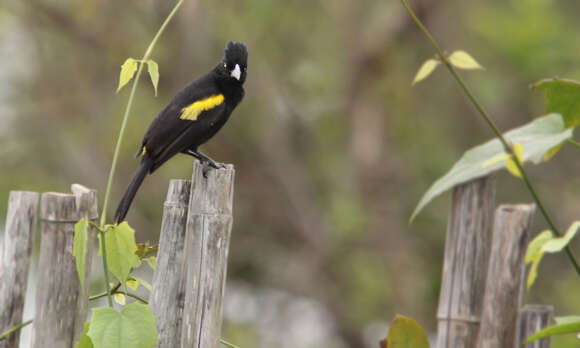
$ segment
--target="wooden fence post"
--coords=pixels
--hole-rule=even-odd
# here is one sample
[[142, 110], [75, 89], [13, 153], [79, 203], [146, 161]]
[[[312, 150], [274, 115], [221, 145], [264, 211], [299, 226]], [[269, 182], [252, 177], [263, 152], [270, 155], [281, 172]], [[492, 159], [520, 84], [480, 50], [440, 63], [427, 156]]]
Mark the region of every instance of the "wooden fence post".
[[507, 348], [515, 346], [518, 326], [518, 315], [523, 287], [524, 273], [524, 256], [528, 245], [529, 235], [535, 209], [535, 204], [520, 205], [502, 205], [498, 207], [495, 216], [493, 236], [493, 243], [491, 251], [486, 283], [482, 318], [477, 347], [482, 348]]
[[[39, 194], [35, 192], [14, 191], [10, 192], [4, 239], [0, 253], [0, 333], [21, 323], [26, 291], [32, 245], [37, 218]], [[20, 330], [0, 342], [0, 348], [19, 347]]]
[[158, 334], [158, 348], [175, 348], [180, 346], [184, 300], [185, 282], [183, 255], [186, 231], [188, 206], [190, 197], [191, 180], [171, 180], [164, 205], [164, 210], [159, 245], [156, 269], [154, 275], [151, 296], [151, 306], [155, 315]]
[[550, 348], [550, 337], [539, 340], [523, 345], [526, 339], [533, 334], [551, 325], [553, 319], [554, 307], [550, 305], [526, 305], [520, 309], [519, 328], [519, 337], [518, 342], [515, 347], [518, 348]]
[[473, 348], [476, 342], [482, 308], [483, 291], [485, 284], [490, 246], [492, 221], [495, 202], [495, 179], [489, 176], [474, 180], [454, 188], [452, 195], [452, 201], [447, 231], [441, 289], [438, 310], [437, 348]]
[[184, 313], [181, 344], [181, 348], [218, 348], [221, 334], [222, 312], [222, 303], [225, 287], [227, 259], [232, 223], [232, 213], [234, 178], [234, 169], [232, 165], [227, 165], [224, 169], [208, 171], [206, 179], [203, 174], [203, 168], [196, 160], [192, 181], [192, 190], [189, 205], [184, 258], [186, 279]]
[[[43, 193], [41, 199], [41, 247], [37, 283], [36, 312], [33, 325], [32, 348], [55, 347], [72, 348], [82, 332], [88, 309], [87, 283], [85, 283], [85, 295], [82, 292], [73, 255], [74, 227], [77, 221], [85, 217], [92, 219], [98, 218], [96, 192], [78, 185], [73, 185], [72, 189], [75, 194], [51, 193]], [[85, 274], [88, 280], [91, 261], [91, 244], [95, 238], [95, 231], [91, 228]]]

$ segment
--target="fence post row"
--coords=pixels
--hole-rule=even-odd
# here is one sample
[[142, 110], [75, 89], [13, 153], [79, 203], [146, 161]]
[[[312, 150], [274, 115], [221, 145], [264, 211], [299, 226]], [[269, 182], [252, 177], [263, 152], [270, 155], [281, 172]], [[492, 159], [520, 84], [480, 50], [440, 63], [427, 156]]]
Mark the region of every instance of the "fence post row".
[[[74, 227], [77, 221], [84, 218], [94, 219], [98, 218], [96, 191], [74, 184], [72, 188], [73, 194], [53, 193], [42, 193], [40, 214], [41, 224], [41, 247], [37, 281], [36, 306], [32, 337], [32, 348], [57, 347], [72, 347], [82, 332], [88, 309], [87, 284], [82, 292], [73, 255]], [[91, 227], [90, 232], [85, 274], [88, 280], [93, 248], [91, 246], [96, 238], [96, 233]]]
[[550, 337], [534, 341], [525, 345], [522, 345], [529, 336], [551, 325], [553, 319], [554, 307], [549, 305], [525, 305], [520, 311], [519, 334], [519, 338], [516, 347], [527, 348], [550, 348]]
[[437, 317], [438, 319], [437, 348], [475, 348], [479, 326], [479, 319], [481, 314], [490, 247], [492, 222], [495, 203], [495, 179], [490, 176], [468, 182], [453, 189], [446, 240], [442, 279]]
[[228, 250], [232, 224], [233, 187], [235, 171], [232, 165], [227, 165], [225, 169], [207, 171], [207, 179], [199, 162], [195, 161], [194, 169], [190, 188], [189, 181], [175, 180], [171, 182], [164, 209], [164, 214], [152, 294], [152, 305], [156, 318], [156, 323], [159, 334], [159, 348], [217, 348], [221, 339], [222, 303], [224, 293]]
[[[37, 218], [39, 194], [35, 192], [10, 191], [4, 239], [0, 253], [0, 333], [21, 323], [23, 314], [24, 300], [26, 292], [32, 244]], [[16, 332], [0, 342], [0, 348], [18, 347], [19, 343], [20, 332]]]
[[478, 341], [477, 348], [515, 347], [518, 327], [518, 315], [521, 301], [524, 279], [524, 258], [529, 238], [535, 208], [534, 204], [520, 205], [502, 205], [497, 208], [494, 224], [493, 240], [487, 277], [481, 326]]
[[180, 347], [185, 287], [184, 260], [183, 254], [185, 241], [188, 208], [190, 196], [191, 180], [171, 180], [169, 186], [164, 208], [158, 252], [156, 269], [154, 273], [150, 304], [155, 315], [158, 334], [158, 347]]

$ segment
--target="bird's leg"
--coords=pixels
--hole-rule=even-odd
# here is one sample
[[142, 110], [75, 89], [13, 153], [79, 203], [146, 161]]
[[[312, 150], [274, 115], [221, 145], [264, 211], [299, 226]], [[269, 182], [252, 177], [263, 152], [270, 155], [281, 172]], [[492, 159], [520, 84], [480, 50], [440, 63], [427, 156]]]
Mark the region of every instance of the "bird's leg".
[[[190, 155], [198, 159], [204, 165], [208, 165], [216, 169], [225, 168], [225, 165], [221, 163], [216, 162], [209, 157], [202, 153], [196, 150], [192, 150], [190, 149], [185, 151], [185, 153]], [[207, 177], [207, 171], [204, 167], [203, 173], [204, 177]]]

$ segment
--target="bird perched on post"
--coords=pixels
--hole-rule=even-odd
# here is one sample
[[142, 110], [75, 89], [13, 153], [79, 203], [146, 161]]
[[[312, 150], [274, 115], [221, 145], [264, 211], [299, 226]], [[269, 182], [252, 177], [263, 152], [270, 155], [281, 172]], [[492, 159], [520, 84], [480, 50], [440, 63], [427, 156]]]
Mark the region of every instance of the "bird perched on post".
[[169, 159], [179, 153], [188, 154], [200, 160], [203, 164], [218, 169], [224, 165], [216, 162], [207, 156], [198, 151], [198, 147], [206, 142], [216, 134], [228, 120], [233, 110], [240, 102], [244, 95], [243, 85], [247, 74], [247, 60], [248, 56], [247, 47], [241, 42], [230, 42], [226, 45], [224, 58], [214, 69], [192, 82], [181, 90], [173, 99], [153, 120], [143, 138], [142, 143], [137, 153], [137, 157], [141, 156], [141, 162], [125, 192], [116, 210], [115, 219], [117, 223], [123, 221], [135, 196], [145, 177], [153, 172]]

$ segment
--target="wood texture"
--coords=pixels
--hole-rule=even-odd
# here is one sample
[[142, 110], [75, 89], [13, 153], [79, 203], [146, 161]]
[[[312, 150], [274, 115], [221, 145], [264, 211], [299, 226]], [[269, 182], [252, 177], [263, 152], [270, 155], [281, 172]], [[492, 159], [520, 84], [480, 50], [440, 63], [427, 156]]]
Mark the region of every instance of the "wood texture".
[[185, 261], [186, 287], [181, 342], [181, 348], [218, 348], [221, 333], [222, 313], [222, 303], [225, 287], [228, 251], [232, 224], [232, 213], [234, 178], [234, 168], [230, 164], [224, 169], [208, 171], [206, 179], [203, 175], [203, 167], [196, 161], [192, 181], [192, 189], [188, 213], [185, 252]]
[[156, 318], [156, 323], [158, 334], [158, 348], [170, 348], [179, 347], [181, 336], [181, 326], [183, 314], [185, 283], [183, 256], [186, 232], [188, 206], [191, 190], [191, 180], [171, 180], [165, 201], [156, 268], [154, 275], [151, 296], [151, 305]]
[[[23, 318], [24, 299], [26, 292], [31, 252], [38, 211], [39, 194], [35, 192], [10, 191], [4, 239], [0, 251], [0, 333], [21, 323]], [[19, 330], [0, 342], [0, 348], [18, 347], [20, 332]]]
[[531, 226], [536, 205], [521, 205], [502, 205], [497, 209], [495, 216], [492, 245], [486, 283], [482, 318], [477, 347], [482, 348], [492, 348], [515, 347], [518, 325], [518, 314], [523, 290], [524, 272], [524, 258], [528, 243]]
[[520, 309], [519, 328], [519, 340], [515, 347], [528, 348], [550, 348], [550, 339], [549, 337], [523, 345], [526, 339], [533, 334], [547, 327], [552, 325], [554, 311], [554, 307], [549, 305], [526, 305]]
[[491, 230], [495, 205], [495, 181], [493, 177], [486, 177], [463, 184], [453, 190], [446, 240], [441, 289], [437, 316], [438, 318], [437, 348], [473, 348], [476, 342], [482, 308], [483, 292], [485, 285], [491, 239]]
[[[78, 185], [73, 185], [72, 189], [75, 194], [51, 193], [42, 193], [40, 214], [41, 220], [41, 248], [39, 263], [37, 283], [36, 312], [33, 325], [32, 348], [51, 347], [73, 347], [81, 334], [86, 317], [88, 308], [87, 296], [83, 296], [73, 255], [74, 226], [77, 221], [85, 217], [92, 219], [97, 219], [97, 205], [96, 192]], [[88, 280], [91, 261], [91, 244], [95, 239], [95, 231], [90, 229], [88, 251], [86, 263], [86, 275]]]

